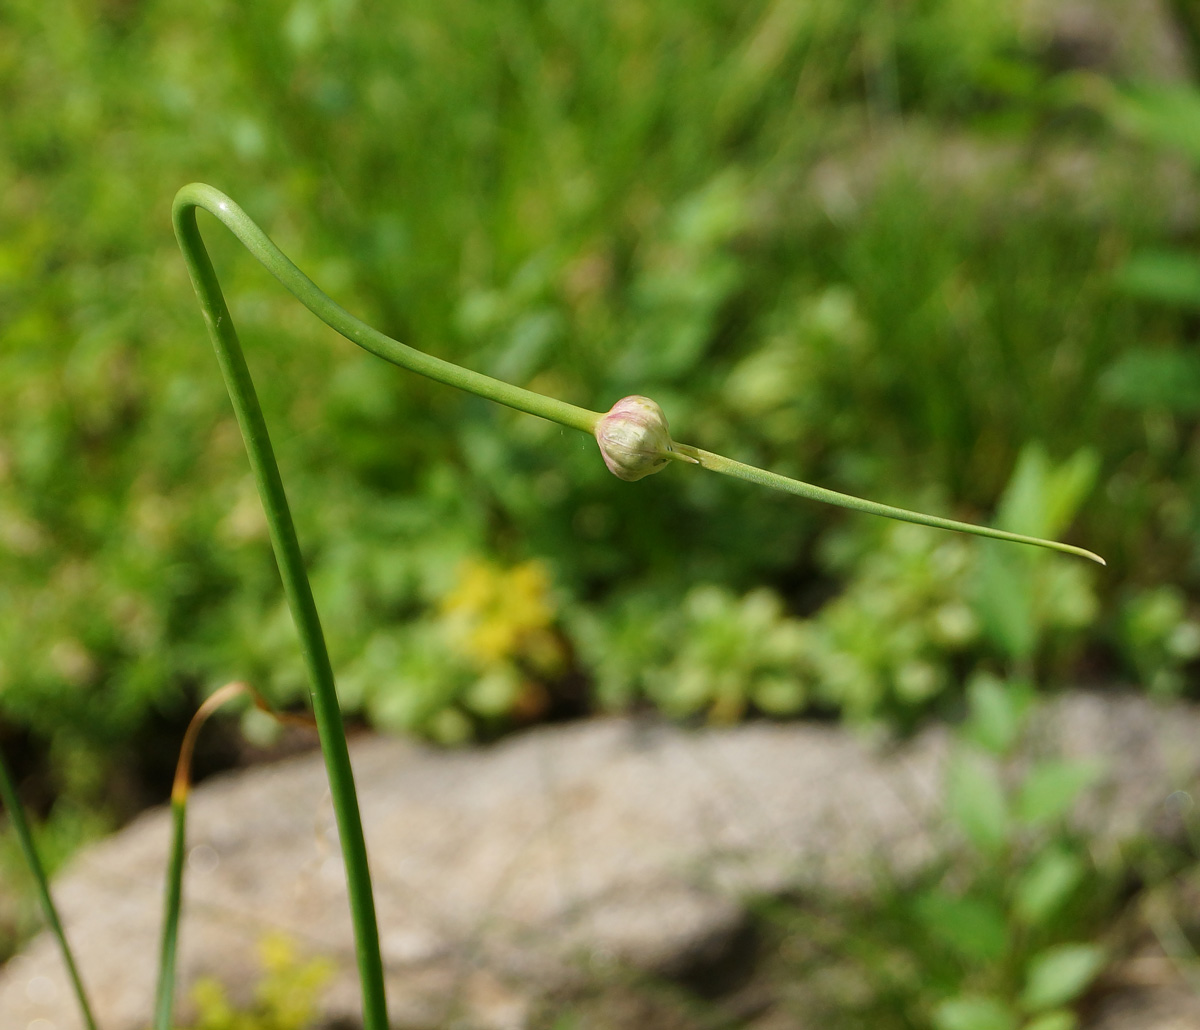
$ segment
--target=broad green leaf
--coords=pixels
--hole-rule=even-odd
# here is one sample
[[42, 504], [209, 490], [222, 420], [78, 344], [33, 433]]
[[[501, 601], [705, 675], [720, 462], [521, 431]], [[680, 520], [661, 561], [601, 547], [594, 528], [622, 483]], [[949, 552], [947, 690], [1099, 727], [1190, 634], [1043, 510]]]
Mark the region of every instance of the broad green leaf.
[[1045, 520], [1047, 485], [1051, 471], [1048, 457], [1045, 450], [1040, 444], [1030, 443], [1023, 447], [998, 505], [997, 524], [1010, 531], [1026, 533], [1040, 532]]
[[1011, 1009], [998, 999], [984, 996], [961, 996], [941, 1003], [935, 1011], [933, 1019], [936, 1030], [1016, 1030], [1017, 1020]]
[[1093, 450], [1081, 449], [1057, 467], [1052, 465], [1043, 446], [1031, 442], [1022, 449], [1016, 467], [1002, 496], [998, 509], [998, 525], [1011, 531], [1039, 535], [1058, 535], [1068, 526], [1094, 485], [1098, 467], [1098, 458]]
[[1200, 92], [1189, 86], [1144, 85], [1114, 92], [1106, 101], [1105, 105], [1111, 118], [1120, 127], [1155, 144], [1177, 149], [1191, 160], [1200, 162]]
[[1013, 746], [1031, 701], [1031, 696], [1027, 684], [1020, 682], [1010, 682], [988, 673], [979, 673], [970, 680], [967, 690], [970, 707], [970, 718], [963, 728], [966, 735], [975, 743], [994, 754], [1003, 755]]
[[1102, 397], [1117, 404], [1138, 410], [1154, 410], [1186, 415], [1200, 411], [1200, 356], [1190, 351], [1137, 349], [1125, 352], [1103, 372], [1098, 381], [1098, 390]]
[[[997, 511], [997, 523], [1006, 530], [1033, 535], [1057, 535], [1068, 526], [1094, 485], [1099, 462], [1094, 451], [1082, 449], [1061, 465], [1053, 466], [1042, 446], [1032, 442], [1023, 448], [1002, 497]], [[1037, 648], [1045, 617], [1040, 605], [1039, 558], [1033, 553], [1012, 554], [989, 546], [981, 552], [981, 566], [974, 597], [975, 607], [987, 636], [1012, 660], [1021, 661], [1031, 658]]]
[[918, 918], [931, 935], [953, 948], [963, 958], [983, 963], [999, 961], [1008, 949], [1008, 928], [1004, 913], [995, 903], [970, 897], [958, 897], [939, 890], [927, 893], [918, 898], [915, 907]]
[[1183, 250], [1145, 250], [1132, 255], [1116, 274], [1116, 285], [1126, 293], [1142, 299], [1191, 308], [1200, 307], [1200, 259]]
[[1061, 848], [1052, 848], [1040, 855], [1030, 867], [1022, 872], [1016, 883], [1014, 895], [1014, 913], [1020, 921], [1029, 926], [1041, 926], [1057, 912], [1078, 886], [1084, 874], [1084, 864], [1079, 857]]
[[1099, 469], [1099, 458], [1097, 452], [1090, 448], [1081, 448], [1062, 464], [1052, 470], [1047, 478], [1042, 524], [1051, 536], [1058, 536], [1068, 528], [1094, 487]]
[[1038, 763], [1028, 773], [1017, 797], [1016, 816], [1025, 824], [1038, 825], [1058, 819], [1066, 815], [1082, 791], [1096, 779], [1100, 771], [1099, 764], [1092, 762], [1056, 760]]
[[980, 571], [973, 597], [974, 608], [987, 637], [1011, 660], [1020, 661], [1031, 657], [1037, 645], [1038, 631], [1029, 555], [1001, 551], [999, 546], [988, 542], [981, 547]]
[[1075, 1030], [1078, 1026], [1078, 1018], [1074, 1013], [1063, 1009], [1058, 1009], [1042, 1014], [1025, 1024], [1023, 1030]]
[[1063, 1005], [1078, 998], [1104, 966], [1106, 959], [1105, 953], [1099, 946], [1086, 944], [1064, 944], [1047, 949], [1032, 959], [1027, 970], [1025, 987], [1021, 996], [1021, 1004], [1027, 1010], [1033, 1012]]
[[947, 805], [950, 816], [976, 847], [990, 855], [1002, 850], [1007, 840], [1009, 823], [1006, 800], [995, 763], [981, 755], [961, 752], [952, 759], [948, 772], [947, 791]]

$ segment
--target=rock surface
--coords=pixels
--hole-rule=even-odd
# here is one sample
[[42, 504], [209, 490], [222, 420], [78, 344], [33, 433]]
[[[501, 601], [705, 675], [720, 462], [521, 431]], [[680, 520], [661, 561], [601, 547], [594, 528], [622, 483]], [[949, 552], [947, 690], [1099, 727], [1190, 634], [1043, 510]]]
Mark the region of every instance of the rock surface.
[[[361, 739], [351, 746], [375, 880], [393, 1023], [399, 1027], [523, 1027], [539, 997], [585, 983], [599, 971], [630, 967], [675, 976], [714, 967], [735, 950], [746, 923], [745, 896], [809, 889], [856, 892], [884, 866], [902, 877], [938, 853], [937, 821], [947, 738], [937, 729], [897, 747], [872, 747], [854, 734], [830, 726], [757, 724], [690, 731], [649, 721], [606, 719], [535, 730], [488, 748], [446, 753], [391, 739]], [[358, 1001], [343, 877], [320, 755], [312, 754], [205, 783], [195, 791], [190, 810], [188, 871], [179, 967], [182, 999], [197, 976], [215, 975], [245, 1000], [259, 979], [256, 945], [269, 930], [282, 930], [309, 953], [333, 956], [339, 969], [323, 1003], [329, 1020], [357, 1018]], [[1140, 698], [1078, 694], [1051, 705], [1028, 744], [1035, 752], [1104, 759], [1108, 775], [1076, 813], [1102, 847], [1145, 833], [1176, 833], [1181, 791], [1193, 791], [1200, 768], [1200, 711], [1178, 707], [1163, 710]], [[144, 1028], [151, 1010], [169, 815], [157, 810], [79, 856], [54, 887], [103, 1026], [109, 1030]], [[0, 972], [0, 1026], [17, 1030], [75, 1030], [79, 1025], [53, 943], [43, 936]]]
[[1100, 1016], [1088, 1030], [1196, 1030], [1200, 1025], [1200, 999], [1194, 991], [1172, 987], [1163, 988], [1131, 989], [1107, 1001]]
[[1126, 80], [1187, 83], [1191, 77], [1185, 39], [1172, 13], [1170, 0], [1022, 0], [1017, 18], [1027, 34], [1042, 45], [1055, 64], [1064, 69], [1086, 69], [1104, 72]]

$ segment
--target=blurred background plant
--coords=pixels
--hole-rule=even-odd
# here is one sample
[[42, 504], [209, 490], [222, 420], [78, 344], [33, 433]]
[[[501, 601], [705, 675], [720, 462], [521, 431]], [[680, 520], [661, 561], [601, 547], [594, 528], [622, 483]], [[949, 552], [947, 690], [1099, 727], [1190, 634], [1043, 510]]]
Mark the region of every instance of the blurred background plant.
[[[6, 0], [0, 9], [0, 735], [56, 854], [165, 794], [180, 733], [198, 698], [227, 679], [250, 679], [281, 705], [301, 699], [304, 675], [241, 446], [168, 225], [169, 200], [180, 183], [202, 178], [231, 193], [326, 290], [381, 330], [463, 364], [598, 409], [633, 391], [660, 401], [678, 438], [857, 495], [1082, 541], [1110, 559], [1110, 571], [838, 512], [679, 468], [633, 486], [614, 481], [585, 439], [409, 376], [356, 351], [310, 318], [220, 232], [210, 242], [262, 393], [347, 707], [367, 723], [458, 743], [537, 720], [638, 705], [714, 720], [813, 713], [908, 729], [930, 715], [960, 713], [966, 686], [989, 674], [1031, 683], [1134, 682], [1167, 696], [1196, 690], [1200, 376], [1194, 345], [1199, 300], [1196, 54], [1177, 14], [1128, 10], [1101, 48], [1055, 23], [1056, 5], [776, 0], [600, 4], [416, 1], [399, 8], [362, 1]], [[235, 757], [217, 737], [200, 770]]]
[[[943, 821], [933, 832], [953, 843], [942, 858], [908, 880], [884, 875], [867, 896], [839, 902], [822, 897], [763, 907], [768, 921], [778, 928], [781, 971], [797, 986], [807, 1017], [815, 1002], [831, 1025], [848, 1028], [930, 1027], [934, 1030], [1075, 1030], [1092, 985], [1129, 949], [1140, 900], [1195, 863], [1194, 851], [1151, 846], [1153, 873], [1135, 844], [1126, 850], [1098, 847], [1072, 826], [1071, 813], [1081, 794], [1105, 772], [1098, 762], [1038, 756], [1036, 729], [1045, 699], [1031, 675], [1054, 651], [1064, 655], [1096, 616], [1096, 600], [1088, 574], [1038, 559], [1013, 561], [988, 549], [951, 595], [976, 598], [971, 622], [988, 648], [988, 661], [967, 675], [963, 714], [949, 738]], [[1040, 447], [1026, 447], [999, 504], [999, 524], [1024, 531], [1051, 530], [1070, 522], [1091, 488], [1097, 466], [1092, 452], [1082, 451], [1058, 467], [1051, 466]], [[1187, 945], [1185, 964], [1196, 957]]]
[[1120, 855], [1099, 853], [1073, 831], [1067, 817], [1076, 799], [1101, 770], [1084, 762], [1042, 759], [1015, 766], [1012, 750], [1036, 717], [1039, 702], [1031, 684], [981, 672], [968, 683], [969, 715], [953, 740], [947, 778], [946, 831], [960, 842], [943, 860], [922, 872], [915, 883], [883, 880], [871, 897], [833, 904], [827, 897], [767, 906], [766, 915], [779, 930], [782, 967], [794, 981], [810, 1015], [814, 1005], [838, 1027], [931, 1027], [937, 1030], [1072, 1030], [1079, 1025], [1077, 1008], [1118, 947], [1120, 920], [1129, 906], [1129, 867]]
[[304, 959], [298, 954], [295, 943], [285, 935], [277, 932], [264, 936], [259, 946], [263, 975], [257, 989], [254, 1004], [245, 1010], [230, 1002], [223, 985], [210, 978], [200, 979], [193, 988], [193, 1002], [198, 1014], [190, 1030], [304, 1030], [313, 1025], [319, 1014], [318, 1001], [322, 990], [333, 976], [334, 964], [325, 958]]

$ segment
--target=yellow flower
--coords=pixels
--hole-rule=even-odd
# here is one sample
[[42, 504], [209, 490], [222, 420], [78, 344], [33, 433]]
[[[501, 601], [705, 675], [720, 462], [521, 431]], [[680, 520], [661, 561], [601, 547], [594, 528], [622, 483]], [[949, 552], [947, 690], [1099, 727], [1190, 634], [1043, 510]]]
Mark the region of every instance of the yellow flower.
[[527, 644], [544, 643], [545, 631], [552, 625], [555, 613], [549, 598], [550, 587], [549, 578], [543, 563], [531, 560], [506, 570], [485, 561], [474, 559], [462, 564], [455, 587], [443, 598], [441, 608], [451, 632], [470, 657], [485, 668], [518, 657]]

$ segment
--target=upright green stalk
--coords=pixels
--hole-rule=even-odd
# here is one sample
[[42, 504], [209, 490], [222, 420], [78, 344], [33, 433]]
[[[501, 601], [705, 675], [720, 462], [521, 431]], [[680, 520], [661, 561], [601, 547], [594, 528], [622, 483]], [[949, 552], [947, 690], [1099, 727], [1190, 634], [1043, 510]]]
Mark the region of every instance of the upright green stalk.
[[154, 1030], [171, 1030], [173, 1010], [178, 933], [182, 902], [182, 887], [186, 840], [187, 794], [178, 795], [173, 791], [171, 799], [171, 818], [172, 830], [168, 856], [164, 897], [164, 918], [161, 939], [153, 1024]]
[[[365, 843], [346, 739], [327, 649], [268, 432], [236, 332], [216, 276], [196, 224], [195, 207], [205, 206], [226, 223], [273, 272], [281, 261], [294, 268], [234, 204], [210, 187], [195, 186], [179, 191], [173, 207], [174, 225], [248, 452], [250, 463], [266, 516], [287, 599], [301, 642], [310, 679], [312, 704], [327, 771], [345, 866], [363, 1000], [364, 1030], [386, 1030], [388, 1023], [379, 937]], [[269, 248], [264, 260], [262, 244]]]
[[96, 1025], [86, 992], [49, 889], [48, 880], [35, 848], [29, 826], [24, 816], [24, 811], [6, 764], [0, 754], [0, 797], [8, 814], [10, 824], [16, 835], [25, 860], [36, 882], [40, 902], [47, 922], [58, 941], [71, 984], [80, 1008], [87, 1030], [96, 1030]]

